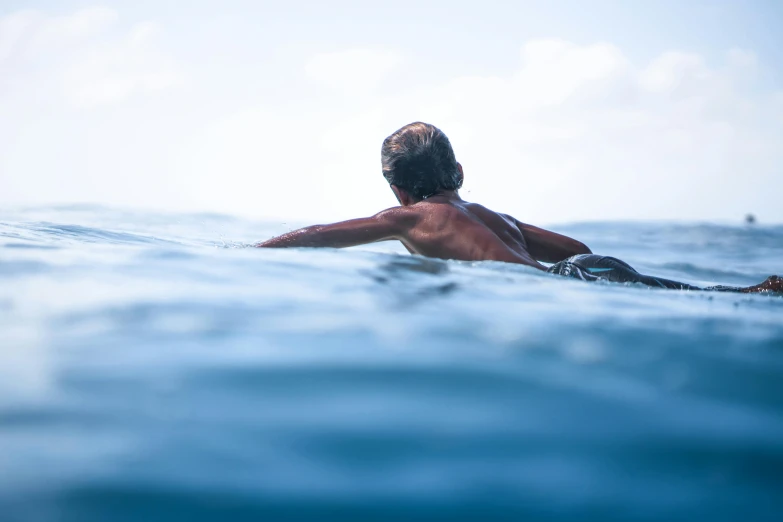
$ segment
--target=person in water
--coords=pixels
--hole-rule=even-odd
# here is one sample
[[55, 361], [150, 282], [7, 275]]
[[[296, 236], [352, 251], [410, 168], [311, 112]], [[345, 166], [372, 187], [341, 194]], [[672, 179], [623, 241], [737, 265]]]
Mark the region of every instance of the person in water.
[[[436, 258], [470, 261], [498, 261], [526, 265], [539, 270], [588, 281], [603, 280], [625, 283], [640, 283], [653, 287], [693, 290], [702, 290], [692, 285], [641, 274], [623, 261], [610, 257], [594, 255], [586, 245], [572, 238], [521, 222], [509, 215], [497, 213], [478, 204], [465, 201], [458, 195], [463, 183], [464, 173], [445, 134], [433, 125], [415, 122], [401, 128], [385, 139], [382, 146], [382, 171], [400, 205], [380, 212], [374, 216], [325, 225], [310, 226], [258, 243], [257, 247], [275, 248], [286, 247], [326, 247], [341, 248], [388, 240], [399, 240], [410, 253]], [[718, 286], [703, 289], [749, 293], [783, 291], [783, 279], [773, 276], [761, 284], [746, 288]], [[554, 263], [548, 269], [543, 263]]]

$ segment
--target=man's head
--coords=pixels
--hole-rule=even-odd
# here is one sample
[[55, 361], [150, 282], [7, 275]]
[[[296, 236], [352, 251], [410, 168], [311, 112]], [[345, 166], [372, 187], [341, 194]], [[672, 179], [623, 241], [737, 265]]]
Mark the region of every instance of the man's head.
[[443, 132], [432, 125], [420, 122], [415, 122], [401, 128], [385, 139], [382, 146], [382, 165], [383, 175], [395, 191], [402, 204], [406, 204], [398, 193], [401, 189], [413, 202], [425, 199], [440, 191], [456, 190], [461, 187], [463, 178], [461, 166], [457, 162], [449, 140]]

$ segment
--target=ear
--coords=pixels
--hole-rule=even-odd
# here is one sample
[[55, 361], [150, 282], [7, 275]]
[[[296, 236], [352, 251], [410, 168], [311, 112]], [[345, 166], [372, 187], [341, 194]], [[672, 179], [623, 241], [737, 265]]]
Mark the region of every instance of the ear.
[[463, 183], [464, 179], [464, 172], [461, 163], [457, 162], [457, 168], [459, 173], [458, 184], [458, 188], [462, 188]]
[[397, 186], [392, 184], [390, 186], [396, 197], [401, 206], [407, 206], [415, 203], [412, 197], [403, 189]]

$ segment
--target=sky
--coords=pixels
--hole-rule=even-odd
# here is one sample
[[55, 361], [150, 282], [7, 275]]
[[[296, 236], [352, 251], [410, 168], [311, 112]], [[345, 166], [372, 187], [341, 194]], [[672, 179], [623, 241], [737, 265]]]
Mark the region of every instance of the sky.
[[412, 120], [432, 123], [447, 133], [466, 174], [462, 196], [534, 224], [594, 220], [662, 220], [738, 222], [750, 211], [762, 222], [783, 224], [783, 35], [783, 4], [775, 1], [487, 1], [307, 2], [138, 0], [133, 2], [33, 1], [3, 0], [0, 4], [0, 205], [6, 207], [79, 203], [176, 211], [217, 212], [269, 219], [325, 222], [372, 214], [397, 203], [380, 173], [380, 148], [383, 138]]

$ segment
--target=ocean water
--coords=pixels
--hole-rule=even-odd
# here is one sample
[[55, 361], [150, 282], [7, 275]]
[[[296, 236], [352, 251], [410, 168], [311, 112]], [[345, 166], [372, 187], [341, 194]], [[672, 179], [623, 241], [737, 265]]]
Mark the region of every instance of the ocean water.
[[[567, 280], [515, 265], [442, 261], [410, 256], [393, 242], [346, 250], [269, 250], [242, 247], [292, 228], [292, 224], [253, 222], [221, 215], [157, 214], [83, 206], [0, 211], [0, 521], [386, 520], [613, 520], [718, 521], [783, 520], [783, 297], [675, 291]], [[586, 223], [553, 227], [585, 241], [595, 252], [619, 257], [644, 272], [696, 284], [754, 285], [773, 273], [783, 274], [783, 226], [723, 226], [704, 224]]]

